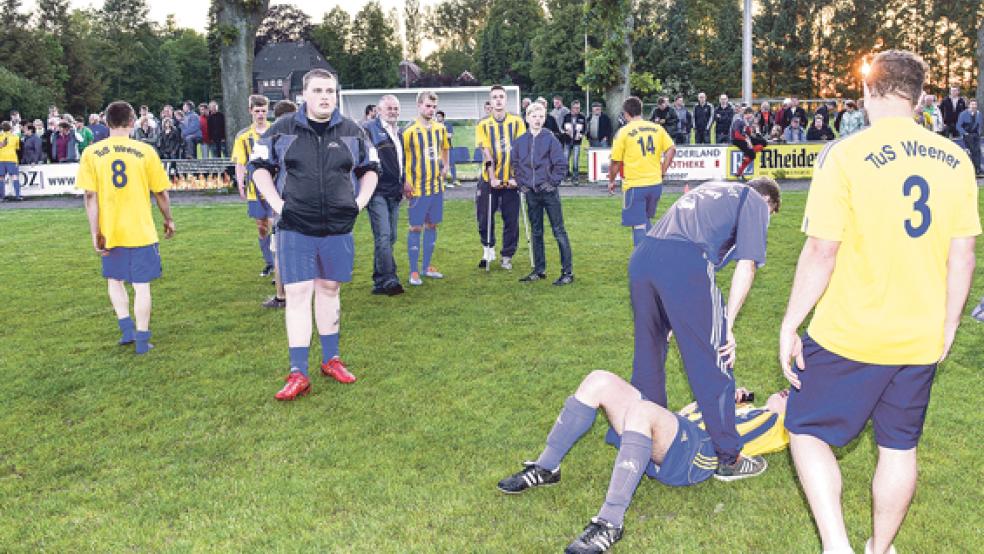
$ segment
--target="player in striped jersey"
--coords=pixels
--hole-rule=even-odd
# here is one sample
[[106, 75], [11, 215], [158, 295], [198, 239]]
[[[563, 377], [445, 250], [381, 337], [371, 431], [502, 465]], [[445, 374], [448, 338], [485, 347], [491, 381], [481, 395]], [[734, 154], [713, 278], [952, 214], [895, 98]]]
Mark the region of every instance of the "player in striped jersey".
[[423, 229], [423, 258], [424, 276], [439, 279], [444, 276], [430, 264], [437, 236], [437, 227], [443, 218], [443, 191], [449, 165], [449, 154], [450, 144], [444, 124], [435, 124], [433, 120], [438, 100], [437, 95], [431, 91], [421, 91], [417, 97], [418, 118], [402, 132], [404, 170], [405, 178], [404, 193], [409, 202], [408, 210], [409, 228], [408, 236], [409, 280], [411, 285], [422, 285], [418, 264], [420, 259], [421, 233]]
[[[501, 492], [516, 494], [537, 486], [557, 484], [560, 480], [560, 463], [573, 446], [593, 426], [598, 408], [603, 409], [610, 424], [618, 434], [619, 450], [605, 502], [598, 514], [566, 551], [576, 553], [602, 553], [622, 537], [624, 515], [643, 473], [669, 486], [689, 486], [705, 481], [713, 475], [718, 479], [728, 480], [714, 473], [718, 463], [712, 442], [703, 425], [702, 416], [693, 402], [676, 414], [643, 398], [639, 390], [615, 374], [596, 369], [583, 380], [574, 394], [567, 398], [547, 438], [545, 447], [536, 462], [526, 462], [523, 470], [500, 481], [498, 487]], [[788, 391], [784, 390], [770, 396], [763, 408], [750, 405], [753, 395], [744, 389], [737, 389], [735, 414], [743, 456], [754, 456], [779, 451], [787, 446], [789, 438], [783, 425]]]
[[491, 115], [479, 122], [476, 128], [476, 146], [482, 149], [484, 162], [481, 178], [478, 187], [477, 216], [479, 233], [485, 251], [478, 267], [484, 268], [495, 259], [495, 240], [494, 213], [498, 210], [502, 215], [503, 227], [502, 268], [512, 270], [511, 259], [517, 248], [519, 229], [518, 225], [520, 200], [517, 183], [511, 173], [510, 153], [513, 141], [526, 132], [526, 126], [521, 118], [506, 111], [506, 90], [500, 85], [493, 85], [490, 91]]
[[253, 122], [249, 127], [239, 132], [235, 139], [231, 159], [235, 167], [235, 174], [240, 196], [248, 202], [248, 216], [256, 221], [259, 246], [266, 266], [259, 274], [265, 278], [274, 270], [274, 261], [270, 246], [270, 232], [273, 213], [269, 205], [258, 191], [251, 178], [247, 177], [246, 164], [250, 158], [254, 145], [268, 128], [267, 115], [269, 102], [264, 95], [250, 95], [249, 100], [249, 108]]

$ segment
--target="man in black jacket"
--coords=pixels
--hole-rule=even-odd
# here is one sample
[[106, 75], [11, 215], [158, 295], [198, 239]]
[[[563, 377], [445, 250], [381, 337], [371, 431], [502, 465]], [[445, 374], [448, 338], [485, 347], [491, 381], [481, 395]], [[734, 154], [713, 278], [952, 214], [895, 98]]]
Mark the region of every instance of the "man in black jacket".
[[959, 87], [953, 86], [950, 91], [950, 95], [941, 102], [940, 107], [942, 114], [944, 126], [944, 136], [952, 138], [959, 138], [960, 134], [957, 129], [957, 121], [961, 113], [968, 108], [965, 98], [961, 97]]
[[791, 125], [794, 118], [798, 118], [801, 125], [809, 121], [807, 118], [805, 109], [799, 105], [799, 98], [794, 96], [790, 98], [790, 105], [783, 110], [784, 112], [782, 120], [780, 124], [784, 129]]
[[672, 136], [673, 131], [676, 127], [677, 123], [677, 117], [676, 113], [670, 105], [668, 97], [660, 97], [657, 105], [651, 113], [650, 120], [660, 125]]
[[[338, 79], [325, 69], [313, 69], [303, 77], [303, 104], [295, 114], [277, 120], [253, 149], [250, 164], [254, 181], [280, 219], [276, 235], [278, 263], [286, 291], [286, 319], [290, 356], [290, 372], [285, 386], [274, 397], [279, 400], [291, 400], [309, 393], [311, 387], [307, 369], [311, 336], [312, 296], [315, 300], [316, 316], [322, 348], [322, 374], [343, 383], [353, 383], [355, 378], [340, 360], [338, 346], [340, 283], [351, 281], [354, 258], [354, 244], [351, 232], [359, 212], [367, 205], [375, 190], [379, 172], [378, 155], [362, 128], [337, 110]], [[358, 195], [352, 188], [357, 179]]]
[[401, 108], [399, 100], [394, 95], [385, 95], [379, 99], [377, 118], [366, 123], [365, 128], [378, 154], [380, 167], [379, 180], [374, 193], [367, 206], [374, 239], [373, 294], [397, 295], [405, 292], [396, 273], [397, 268], [392, 248], [396, 242], [400, 201], [403, 195], [403, 149], [398, 122]]
[[693, 110], [695, 144], [711, 144], [710, 131], [713, 122], [713, 106], [708, 103], [705, 92], [698, 93], [698, 101]]
[[715, 125], [715, 136], [717, 144], [726, 144], [730, 143], [730, 132], [733, 121], [735, 117], [735, 112], [726, 94], [722, 94], [719, 100], [720, 104], [714, 110], [713, 118]]
[[688, 144], [691, 131], [694, 125], [693, 116], [687, 109], [685, 105], [683, 96], [677, 96], [671, 110], [676, 115], [676, 123], [673, 128], [666, 129], [673, 137], [675, 144]]
[[610, 117], [602, 111], [602, 106], [600, 102], [593, 102], [591, 115], [587, 118], [586, 127], [590, 147], [606, 147], [611, 144], [612, 134], [612, 126]]
[[581, 113], [581, 106], [579, 100], [575, 100], [571, 102], [570, 112], [564, 116], [563, 128], [562, 131], [567, 140], [563, 144], [568, 167], [567, 178], [572, 179], [574, 185], [578, 184], [580, 157], [580, 152], [586, 128], [586, 119], [583, 113]]

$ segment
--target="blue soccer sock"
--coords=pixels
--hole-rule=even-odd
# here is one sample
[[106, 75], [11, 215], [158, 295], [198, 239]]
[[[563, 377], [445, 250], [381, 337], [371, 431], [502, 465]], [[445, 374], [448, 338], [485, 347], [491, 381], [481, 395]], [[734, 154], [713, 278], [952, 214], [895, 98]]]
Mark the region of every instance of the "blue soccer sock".
[[270, 248], [271, 238], [268, 234], [267, 236], [258, 239], [259, 247], [261, 251], [263, 258], [267, 265], [274, 265], [273, 255]]
[[306, 378], [308, 375], [308, 367], [309, 349], [308, 345], [303, 347], [289, 347], [289, 355], [291, 372], [301, 372]]
[[604, 504], [598, 513], [598, 517], [618, 526], [622, 525], [625, 514], [637, 487], [651, 459], [652, 453], [652, 441], [651, 437], [632, 431], [627, 431], [622, 435], [621, 445], [615, 461], [610, 483]]
[[436, 241], [437, 232], [436, 228], [425, 228], [423, 235], [423, 266], [426, 271], [430, 266], [433, 253]]
[[123, 318], [118, 318], [118, 323], [121, 333], [121, 337], [119, 341], [120, 346], [132, 343], [135, 341], [135, 330], [134, 323], [131, 317], [128, 316]]
[[6, 179], [4, 178], [0, 178], [0, 200], [4, 199], [6, 195], [5, 194]]
[[536, 462], [539, 467], [552, 471], [558, 468], [562, 460], [573, 446], [592, 426], [595, 420], [597, 410], [581, 402], [573, 396], [569, 396], [565, 401], [564, 406], [559, 414], [553, 427], [548, 435], [545, 447]]
[[322, 350], [322, 365], [333, 358], [339, 356], [339, 335], [337, 332], [325, 335], [320, 335]]
[[16, 198], [20, 198], [21, 196], [21, 189], [19, 181], [19, 179], [15, 177], [11, 180], [14, 188]]
[[136, 346], [135, 350], [137, 354], [144, 354], [154, 347], [149, 341], [151, 337], [151, 331], [141, 331], [137, 330], [135, 337], [136, 341]]
[[419, 261], [421, 238], [421, 231], [409, 231], [407, 237], [408, 253], [410, 272], [415, 273], [419, 272]]
[[632, 229], [633, 245], [635, 246], [639, 244], [645, 238], [646, 234], [646, 229], [642, 229], [633, 227]]

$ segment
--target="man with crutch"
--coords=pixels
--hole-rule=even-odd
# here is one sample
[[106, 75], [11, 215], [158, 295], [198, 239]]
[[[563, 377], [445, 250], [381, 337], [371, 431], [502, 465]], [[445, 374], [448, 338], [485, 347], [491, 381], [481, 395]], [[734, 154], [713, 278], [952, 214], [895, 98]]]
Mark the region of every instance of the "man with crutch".
[[483, 170], [477, 189], [476, 212], [479, 232], [484, 249], [483, 256], [478, 265], [488, 271], [491, 263], [495, 258], [494, 212], [501, 211], [503, 223], [502, 269], [512, 270], [512, 257], [515, 253], [519, 236], [518, 222], [520, 199], [516, 181], [512, 177], [510, 160], [512, 144], [516, 138], [525, 132], [526, 128], [521, 118], [506, 111], [506, 90], [500, 85], [493, 85], [490, 91], [490, 102], [492, 110], [490, 116], [479, 122], [476, 128], [476, 144], [483, 152]]
[[573, 280], [571, 248], [564, 226], [558, 187], [566, 175], [566, 158], [561, 144], [552, 133], [542, 131], [547, 112], [542, 105], [535, 103], [528, 107], [526, 117], [530, 129], [513, 142], [511, 154], [512, 173], [519, 186], [522, 195], [528, 202], [525, 207], [528, 220], [524, 217], [524, 224], [532, 223], [532, 233], [526, 228], [528, 242], [532, 239], [530, 247], [532, 272], [519, 280], [523, 283], [544, 279], [546, 266], [543, 237], [544, 233], [543, 216], [545, 210], [560, 251], [562, 270], [560, 277], [552, 284], [559, 286], [570, 284]]

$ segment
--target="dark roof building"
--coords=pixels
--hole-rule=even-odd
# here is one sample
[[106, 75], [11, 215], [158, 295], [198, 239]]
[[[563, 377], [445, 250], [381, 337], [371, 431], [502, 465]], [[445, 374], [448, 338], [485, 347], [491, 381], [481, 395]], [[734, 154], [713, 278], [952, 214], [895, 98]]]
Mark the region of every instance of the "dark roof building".
[[294, 100], [302, 93], [302, 77], [307, 71], [317, 68], [325, 69], [334, 73], [336, 72], [316, 47], [307, 41], [294, 42], [272, 43], [265, 46], [255, 55], [253, 69], [253, 92], [265, 95], [273, 102], [285, 99]]

